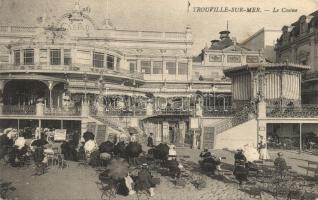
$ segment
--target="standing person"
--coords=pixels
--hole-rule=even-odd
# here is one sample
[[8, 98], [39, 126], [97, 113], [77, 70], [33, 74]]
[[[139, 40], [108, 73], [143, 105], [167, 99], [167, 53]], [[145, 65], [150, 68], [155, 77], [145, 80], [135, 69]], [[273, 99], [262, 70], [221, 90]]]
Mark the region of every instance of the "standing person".
[[259, 155], [260, 153], [259, 159], [261, 160], [265, 160], [270, 159], [270, 158], [269, 154], [267, 150], [267, 146], [266, 142], [263, 138], [262, 136], [261, 139], [261, 140], [259, 144]]
[[149, 147], [153, 147], [154, 146], [153, 141], [153, 133], [150, 133], [147, 140], [147, 146]]
[[282, 179], [283, 177], [284, 176], [286, 171], [287, 171], [287, 164], [285, 158], [283, 158], [283, 156], [282, 152], [277, 153], [278, 157], [274, 160], [274, 165], [278, 174], [279, 174]]
[[243, 152], [243, 149], [238, 149], [234, 156], [235, 161], [234, 165], [234, 169], [233, 173], [235, 177], [239, 182], [240, 185], [242, 185], [243, 181], [247, 181], [248, 171], [248, 169], [246, 167], [247, 160]]

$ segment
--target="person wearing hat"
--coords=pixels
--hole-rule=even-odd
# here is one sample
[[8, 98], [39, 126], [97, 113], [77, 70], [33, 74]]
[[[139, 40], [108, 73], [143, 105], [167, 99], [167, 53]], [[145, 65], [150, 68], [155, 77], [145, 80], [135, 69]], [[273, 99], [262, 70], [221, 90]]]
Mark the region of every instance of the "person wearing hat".
[[147, 139], [147, 146], [149, 147], [153, 147], [154, 146], [153, 139], [153, 133], [150, 133]]
[[281, 177], [282, 178], [287, 170], [287, 164], [285, 158], [283, 158], [283, 154], [282, 152], [278, 152], [277, 154], [278, 156], [274, 161], [274, 165], [275, 167], [277, 172]]
[[244, 182], [242, 181], [247, 181], [248, 171], [247, 167], [246, 169], [247, 160], [243, 152], [243, 149], [239, 148], [238, 150], [237, 148], [237, 153], [235, 153], [234, 158], [235, 159], [234, 168], [233, 174], [237, 180], [238, 180], [240, 185]]
[[175, 160], [177, 156], [177, 153], [175, 149], [175, 145], [170, 145], [168, 156], [168, 160]]
[[135, 190], [137, 191], [141, 191], [145, 190], [149, 191], [151, 197], [155, 195], [154, 190], [154, 188], [155, 184], [153, 183], [152, 176], [148, 168], [148, 166], [145, 162], [143, 165], [142, 163], [141, 169], [138, 173], [137, 179], [136, 182]]

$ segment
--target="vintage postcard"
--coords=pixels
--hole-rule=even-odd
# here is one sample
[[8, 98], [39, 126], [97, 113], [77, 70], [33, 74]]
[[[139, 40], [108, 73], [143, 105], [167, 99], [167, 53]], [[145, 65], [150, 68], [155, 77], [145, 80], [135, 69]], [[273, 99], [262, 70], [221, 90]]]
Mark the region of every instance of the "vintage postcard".
[[0, 200], [92, 200], [105, 199], [202, 200], [293, 199], [318, 200], [318, 0], [163, 0], [0, 0]]

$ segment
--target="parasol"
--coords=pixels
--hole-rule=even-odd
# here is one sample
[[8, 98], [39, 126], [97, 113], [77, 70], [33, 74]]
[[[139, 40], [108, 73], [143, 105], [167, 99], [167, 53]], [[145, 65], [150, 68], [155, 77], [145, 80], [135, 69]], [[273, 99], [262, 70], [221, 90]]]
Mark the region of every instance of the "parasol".
[[126, 150], [126, 151], [129, 157], [138, 157], [139, 155], [142, 151], [142, 147], [139, 143], [135, 142], [131, 142], [127, 145]]
[[35, 146], [40, 147], [45, 145], [49, 143], [45, 140], [43, 139], [37, 139], [39, 140], [35, 140], [31, 142], [31, 146]]
[[161, 143], [155, 147], [155, 156], [154, 154], [155, 158], [157, 158], [162, 160], [166, 160], [169, 153], [169, 146], [166, 144]]
[[114, 179], [116, 180], [121, 179], [127, 176], [129, 169], [128, 170], [129, 164], [123, 159], [113, 159], [110, 164], [107, 168], [109, 171], [108, 175]]
[[100, 154], [101, 153], [109, 153], [113, 152], [114, 148], [114, 144], [112, 142], [108, 141], [101, 143], [99, 147]]
[[92, 132], [88, 131], [86, 131], [83, 135], [83, 137], [86, 143], [88, 140], [94, 140], [95, 136]]
[[132, 134], [138, 134], [138, 130], [137, 129], [133, 127], [129, 127], [128, 130], [129, 133]]
[[92, 152], [96, 150], [97, 149], [97, 145], [94, 140], [90, 140], [86, 142], [84, 146], [85, 151]]

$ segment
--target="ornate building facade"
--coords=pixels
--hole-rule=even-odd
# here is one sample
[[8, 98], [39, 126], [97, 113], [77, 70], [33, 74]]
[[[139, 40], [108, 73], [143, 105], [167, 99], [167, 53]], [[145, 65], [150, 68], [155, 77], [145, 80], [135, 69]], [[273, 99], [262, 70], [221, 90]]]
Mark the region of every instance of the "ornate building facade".
[[[104, 24], [99, 24], [82, 9], [77, 1], [73, 9], [58, 18], [43, 16], [36, 26], [0, 25], [0, 85], [1, 97], [0, 106], [1, 128], [14, 127], [21, 130], [26, 127], [63, 128], [70, 132], [75, 130], [83, 132], [89, 130], [95, 133], [102, 140], [113, 135], [127, 133], [130, 126], [148, 133], [153, 132], [155, 137], [155, 142], [168, 142], [181, 144], [192, 143], [193, 136], [189, 122], [191, 116], [196, 115], [197, 108], [202, 108], [198, 115], [213, 115], [220, 111], [226, 115], [230, 109], [230, 100], [224, 96], [230, 96], [230, 80], [199, 80], [194, 77], [192, 50], [192, 32], [188, 25], [183, 32], [170, 32], [123, 30], [113, 27], [107, 15]], [[199, 96], [205, 100], [200, 100]]]

